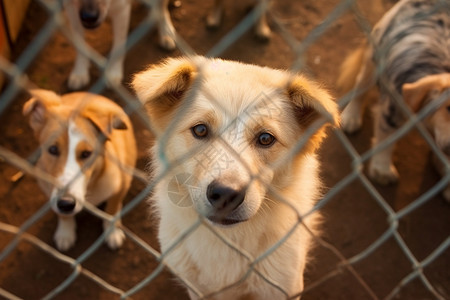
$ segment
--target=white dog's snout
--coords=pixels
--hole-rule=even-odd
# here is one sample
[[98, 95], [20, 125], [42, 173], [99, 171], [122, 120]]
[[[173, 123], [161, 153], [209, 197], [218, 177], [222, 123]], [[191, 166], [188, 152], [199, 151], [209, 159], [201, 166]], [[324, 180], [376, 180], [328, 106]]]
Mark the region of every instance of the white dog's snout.
[[220, 212], [231, 212], [240, 206], [243, 202], [245, 197], [246, 191], [245, 189], [235, 189], [221, 183], [217, 181], [214, 181], [209, 184], [206, 192], [208, 201], [214, 209]]

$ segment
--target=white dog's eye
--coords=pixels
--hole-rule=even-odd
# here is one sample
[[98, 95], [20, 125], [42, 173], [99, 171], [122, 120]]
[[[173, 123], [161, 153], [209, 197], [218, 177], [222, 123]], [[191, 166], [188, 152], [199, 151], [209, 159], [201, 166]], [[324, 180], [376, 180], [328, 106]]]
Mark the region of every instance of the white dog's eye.
[[264, 147], [269, 147], [273, 145], [276, 140], [274, 136], [272, 134], [265, 132], [263, 132], [258, 136], [257, 141], [258, 145]]
[[193, 136], [199, 139], [202, 139], [207, 137], [208, 135], [208, 127], [204, 124], [198, 124], [191, 128], [191, 133], [192, 131]]

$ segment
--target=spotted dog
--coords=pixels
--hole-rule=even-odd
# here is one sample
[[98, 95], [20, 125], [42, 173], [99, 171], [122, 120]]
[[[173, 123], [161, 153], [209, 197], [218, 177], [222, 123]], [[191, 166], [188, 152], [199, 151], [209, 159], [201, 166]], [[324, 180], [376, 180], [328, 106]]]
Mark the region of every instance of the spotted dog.
[[[400, 104], [405, 103], [414, 113], [434, 101], [441, 103], [423, 120], [438, 147], [449, 160], [450, 154], [450, 14], [450, 2], [437, 0], [402, 0], [392, 7], [375, 26], [368, 41], [348, 57], [341, 67], [341, 75], [338, 81], [338, 86], [345, 93], [354, 88], [367, 89], [373, 82], [375, 66], [380, 67], [381, 73], [376, 76], [380, 93], [379, 106], [375, 114], [373, 147], [382, 142], [404, 123], [406, 106]], [[369, 176], [380, 184], [389, 184], [398, 180], [399, 175], [392, 161], [393, 144], [374, 154], [369, 165]], [[364, 106], [364, 97], [354, 97], [342, 113], [342, 126], [349, 134], [360, 128], [362, 121], [362, 113]], [[444, 197], [450, 201], [450, 185], [443, 192]], [[444, 172], [443, 161], [436, 159], [438, 170]]]

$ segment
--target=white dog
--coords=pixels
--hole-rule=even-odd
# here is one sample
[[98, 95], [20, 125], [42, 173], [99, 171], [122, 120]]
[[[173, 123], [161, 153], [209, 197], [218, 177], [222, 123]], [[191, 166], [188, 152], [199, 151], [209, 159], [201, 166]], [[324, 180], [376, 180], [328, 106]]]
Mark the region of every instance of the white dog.
[[[305, 131], [324, 115], [333, 123], [339, 122], [337, 106], [330, 96], [315, 83], [299, 74], [229, 61], [196, 57], [191, 59], [183, 58], [169, 59], [136, 75], [132, 84], [139, 98], [146, 106], [157, 135], [155, 146], [151, 149], [156, 185], [152, 202], [160, 217], [159, 236], [165, 263], [185, 280], [190, 282], [196, 290], [188, 290], [191, 298], [235, 299], [246, 296], [256, 299], [279, 299], [299, 295], [303, 289], [303, 274], [318, 214], [311, 210], [322, 192], [318, 174], [319, 165], [315, 152], [325, 134], [323, 125], [310, 136], [305, 137]], [[219, 235], [252, 257], [247, 258], [224, 242]], [[196, 222], [199, 226], [183, 237]], [[284, 238], [283, 242], [272, 251], [268, 251]], [[262, 258], [253, 264], [255, 258]], [[305, 144], [299, 146], [301, 139]]]
[[[71, 29], [76, 36], [84, 36], [84, 29], [92, 29], [100, 26], [107, 16], [109, 15], [112, 21], [113, 37], [113, 43], [111, 51], [111, 56], [113, 57], [118, 54], [125, 45], [128, 33], [131, 8], [130, 0], [67, 0], [65, 5], [65, 9], [67, 13]], [[168, 50], [172, 50], [176, 47], [174, 39], [175, 33], [175, 29], [171, 21], [170, 15], [168, 11], [168, 0], [155, 1], [159, 4], [152, 8], [152, 14], [156, 18], [159, 31], [160, 41], [160, 46]], [[89, 72], [89, 58], [84, 55], [81, 51], [77, 51], [77, 55], [74, 66], [70, 74], [68, 81], [69, 88], [73, 90], [77, 90], [87, 85], [90, 79]], [[123, 78], [123, 65], [125, 55], [118, 55], [114, 62], [112, 61], [106, 72], [107, 79], [114, 84], [120, 84]]]

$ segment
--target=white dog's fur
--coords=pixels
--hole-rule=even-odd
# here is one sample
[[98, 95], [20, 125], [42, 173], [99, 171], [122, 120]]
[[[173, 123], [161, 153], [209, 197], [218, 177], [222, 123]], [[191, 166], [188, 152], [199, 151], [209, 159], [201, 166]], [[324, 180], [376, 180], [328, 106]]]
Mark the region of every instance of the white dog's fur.
[[[116, 84], [120, 84], [123, 78], [123, 66], [125, 54], [120, 55], [121, 52], [125, 53], [124, 48], [128, 33], [131, 10], [131, 4], [130, 0], [67, 0], [65, 6], [70, 26], [74, 35], [84, 37], [84, 28], [94, 28], [99, 26], [109, 15], [112, 21], [113, 39], [113, 43], [110, 56], [116, 60], [110, 62], [106, 72], [106, 76], [109, 82]], [[169, 0], [156, 1], [157, 5], [152, 8], [152, 13], [157, 21], [159, 32], [159, 42], [161, 47], [168, 50], [173, 50], [176, 46], [174, 39], [175, 35], [175, 29], [172, 23], [168, 9]], [[69, 76], [68, 83], [69, 88], [73, 90], [77, 90], [82, 88], [88, 84], [90, 79], [89, 70], [89, 58], [85, 56], [82, 52], [77, 50], [77, 54], [74, 66]], [[81, 21], [84, 17], [85, 22]]]
[[[106, 212], [112, 215], [116, 214], [121, 210], [122, 201], [129, 189], [133, 177], [124, 169], [134, 167], [137, 155], [135, 140], [132, 125], [128, 117], [120, 107], [107, 98], [97, 95], [79, 92], [60, 96], [51, 91], [37, 89], [31, 90], [32, 98], [23, 106], [23, 113], [30, 116], [30, 124], [40, 144], [41, 153], [36, 166], [56, 179], [58, 185], [54, 186], [42, 178], [38, 178], [39, 185], [49, 198], [52, 208], [58, 216], [58, 225], [54, 238], [57, 248], [62, 251], [68, 250], [74, 245], [76, 238], [76, 230], [75, 215], [82, 210], [85, 202], [89, 202], [96, 206], [106, 201]], [[125, 237], [123, 231], [118, 227], [120, 219], [106, 238], [106, 242], [110, 248], [115, 249], [121, 246]], [[103, 225], [105, 232], [111, 226], [110, 222], [104, 220]]]
[[[159, 236], [165, 263], [183, 279], [188, 281], [205, 297], [217, 299], [237, 299], [245, 296], [257, 299], [279, 299], [299, 294], [303, 289], [303, 273], [312, 238], [309, 230], [315, 234], [318, 212], [310, 213], [322, 190], [318, 174], [318, 163], [315, 152], [325, 134], [323, 126], [308, 138], [302, 148], [293, 149], [314, 121], [324, 116], [332, 123], [338, 123], [337, 106], [329, 95], [315, 83], [298, 74], [230, 61], [195, 57], [171, 59], [135, 75], [133, 85], [141, 101], [145, 104], [157, 136], [156, 142], [151, 152], [156, 184], [152, 202], [160, 217]], [[222, 236], [254, 259], [267, 255], [255, 264], [223, 241], [218, 236]], [[182, 237], [200, 219], [200, 225], [186, 236]], [[285, 238], [271, 254], [266, 251]], [[188, 290], [192, 299], [199, 298], [195, 291]], [[289, 231], [295, 227], [292, 234], [286, 237]], [[250, 267], [254, 268], [246, 278]], [[223, 292], [211, 295], [227, 287]], [[217, 204], [216, 199], [225, 200]]]

